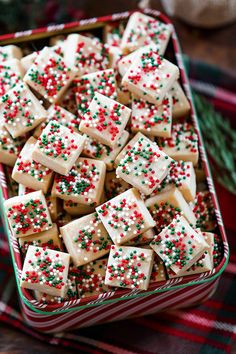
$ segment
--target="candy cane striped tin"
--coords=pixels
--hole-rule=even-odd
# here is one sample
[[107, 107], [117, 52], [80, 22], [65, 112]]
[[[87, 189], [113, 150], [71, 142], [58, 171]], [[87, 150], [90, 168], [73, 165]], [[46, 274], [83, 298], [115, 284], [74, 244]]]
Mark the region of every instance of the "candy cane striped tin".
[[[213, 202], [219, 230], [223, 241], [224, 251], [222, 262], [211, 272], [177, 278], [157, 283], [152, 283], [147, 291], [122, 289], [86, 298], [55, 304], [43, 304], [35, 300], [29, 291], [19, 287], [19, 275], [22, 269], [22, 262], [17, 241], [7, 230], [22, 308], [22, 312], [27, 323], [38, 330], [50, 333], [74, 328], [87, 327], [93, 325], [156, 312], [170, 309], [174, 309], [199, 303], [211, 295], [217, 287], [220, 275], [227, 265], [229, 253], [228, 244], [211, 174], [194, 106], [188, 79], [184, 68], [181, 51], [175, 30], [173, 27], [172, 44], [176, 60], [180, 70], [180, 77], [186, 94], [191, 104], [191, 118], [199, 138], [199, 150], [209, 189]], [[0, 36], [0, 44], [16, 43], [73, 32], [101, 27], [110, 22], [128, 19], [132, 12], [124, 12], [107, 16], [84, 20], [77, 22], [53, 26], [22, 32]], [[166, 23], [172, 25], [171, 21], [164, 15], [152, 9], [146, 9], [145, 13], [157, 18]], [[7, 199], [7, 184], [5, 179], [3, 166], [0, 165], [0, 182], [2, 189], [2, 197]]]

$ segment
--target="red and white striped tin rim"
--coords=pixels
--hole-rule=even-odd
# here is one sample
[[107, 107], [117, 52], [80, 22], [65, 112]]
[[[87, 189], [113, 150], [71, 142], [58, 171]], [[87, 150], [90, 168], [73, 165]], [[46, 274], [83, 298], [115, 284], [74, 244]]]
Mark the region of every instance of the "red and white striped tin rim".
[[[147, 291], [134, 290], [124, 289], [116, 290], [103, 294], [96, 295], [86, 298], [63, 302], [59, 304], [43, 304], [35, 300], [31, 293], [27, 289], [20, 288], [19, 279], [22, 269], [22, 262], [18, 242], [10, 233], [8, 228], [6, 227], [9, 240], [13, 263], [15, 271], [19, 294], [22, 300], [34, 311], [41, 313], [45, 313], [50, 312], [54, 314], [64, 312], [75, 311], [75, 309], [81, 309], [100, 305], [101, 303], [106, 304], [138, 297], [148, 296], [154, 293], [161, 292], [202, 283], [211, 281], [222, 273], [227, 264], [229, 255], [229, 249], [226, 235], [213, 182], [208, 161], [205, 150], [193, 102], [189, 81], [184, 67], [180, 45], [173, 25], [171, 21], [168, 17], [156, 10], [147, 9], [142, 12], [153, 16], [165, 23], [171, 25], [173, 29], [171, 37], [176, 59], [178, 65], [180, 70], [180, 77], [186, 94], [190, 102], [192, 122], [199, 139], [199, 147], [202, 164], [205, 172], [208, 186], [214, 206], [217, 222], [224, 246], [224, 251], [223, 258], [220, 264], [210, 272], [178, 278], [151, 284]], [[12, 40], [13, 44], [15, 39], [29, 40], [34, 35], [44, 34], [45, 32], [49, 34], [53, 32], [53, 35], [62, 34], [65, 29], [72, 31], [76, 29], [77, 32], [85, 26], [96, 24], [102, 24], [115, 21], [126, 20], [134, 11], [125, 12], [97, 18], [92, 18], [75, 22], [47, 27], [0, 36], [0, 44], [6, 40]], [[8, 199], [7, 186], [3, 168], [0, 163], [0, 183], [2, 187], [3, 198]], [[6, 216], [4, 217], [7, 225]]]

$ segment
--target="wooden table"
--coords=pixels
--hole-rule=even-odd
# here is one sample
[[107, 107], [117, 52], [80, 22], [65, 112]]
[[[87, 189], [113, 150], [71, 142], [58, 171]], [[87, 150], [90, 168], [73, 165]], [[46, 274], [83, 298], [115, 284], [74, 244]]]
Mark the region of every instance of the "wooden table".
[[[191, 27], [178, 20], [173, 20], [175, 26], [179, 37], [182, 48], [184, 53], [190, 56], [190, 58], [199, 59], [218, 66], [236, 74], [236, 47], [232, 45], [236, 37], [236, 24], [231, 25], [217, 30], [199, 30]], [[23, 354], [32, 353], [36, 354], [40, 353], [55, 354], [59, 354], [74, 353], [75, 351], [55, 347], [39, 342], [20, 332], [7, 327], [6, 325], [0, 325], [0, 354]], [[94, 0], [86, 0], [84, 6], [85, 11], [89, 17], [104, 15], [136, 8], [136, 1], [132, 0], [121, 0], [117, 1], [103, 0], [101, 7], [101, 2]], [[162, 8], [159, 1], [152, 1], [152, 7], [162, 11]]]

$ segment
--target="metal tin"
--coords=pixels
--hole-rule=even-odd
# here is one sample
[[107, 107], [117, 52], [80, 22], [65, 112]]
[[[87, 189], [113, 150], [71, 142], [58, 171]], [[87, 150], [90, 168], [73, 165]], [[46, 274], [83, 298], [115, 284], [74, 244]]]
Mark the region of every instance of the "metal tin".
[[[163, 282], [152, 283], [147, 291], [123, 289], [111, 291], [106, 293], [80, 299], [53, 304], [43, 304], [34, 299], [30, 292], [26, 289], [20, 289], [19, 280], [22, 269], [22, 260], [17, 240], [11, 235], [7, 225], [6, 214], [5, 219], [6, 232], [8, 236], [14, 269], [22, 308], [22, 312], [27, 323], [38, 330], [49, 333], [87, 326], [118, 320], [135, 316], [139, 316], [165, 310], [188, 306], [204, 301], [215, 291], [221, 274], [224, 270], [228, 262], [229, 256], [228, 244], [211, 174], [194, 106], [189, 83], [183, 63], [181, 50], [174, 27], [171, 39], [176, 62], [180, 70], [180, 78], [186, 94], [190, 102], [191, 108], [191, 119], [198, 135], [200, 155], [208, 186], [213, 202], [219, 230], [223, 241], [224, 251], [221, 263], [210, 272], [171, 279]], [[124, 12], [108, 16], [84, 20], [77, 22], [53, 26], [22, 32], [0, 36], [0, 44], [15, 44], [72, 32], [84, 31], [102, 27], [107, 23], [128, 19], [132, 12]], [[148, 9], [143, 12], [168, 24], [172, 23], [166, 16], [155, 10]], [[7, 186], [2, 165], [0, 165], [0, 183], [2, 187], [2, 198], [7, 198]]]

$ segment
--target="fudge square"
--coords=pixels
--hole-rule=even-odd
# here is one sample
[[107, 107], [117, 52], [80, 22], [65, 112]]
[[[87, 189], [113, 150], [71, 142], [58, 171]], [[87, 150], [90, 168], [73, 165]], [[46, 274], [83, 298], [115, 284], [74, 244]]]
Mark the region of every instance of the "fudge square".
[[147, 135], [156, 136], [167, 137], [171, 137], [172, 112], [172, 99], [170, 95], [166, 94], [161, 104], [157, 106], [142, 99], [133, 94], [132, 101], [131, 129], [131, 131], [135, 133], [139, 131]]
[[[115, 160], [115, 163], [114, 163], [116, 167], [118, 166], [120, 162], [126, 155], [131, 149], [139, 139], [139, 138], [148, 139], [146, 136], [140, 132], [138, 132], [125, 146], [122, 150], [118, 155]], [[150, 140], [146, 140], [148, 141]]]
[[190, 111], [190, 104], [181, 86], [178, 81], [176, 81], [173, 86], [170, 90], [169, 93], [171, 94], [173, 101], [173, 110], [172, 108], [173, 119], [178, 119], [176, 118], [184, 117], [188, 115]]
[[137, 56], [125, 74], [122, 80], [122, 85], [134, 94], [147, 101], [156, 105], [160, 105], [165, 96], [179, 76], [179, 71], [178, 67], [160, 56], [151, 50]]
[[109, 253], [110, 247], [112, 243], [110, 238], [107, 232], [97, 214], [98, 213], [93, 213], [80, 218], [79, 218], [60, 228], [60, 231], [67, 250], [70, 255], [74, 265], [76, 266], [80, 266], [102, 257], [108, 253]]
[[131, 189], [108, 201], [95, 209], [102, 222], [109, 234], [114, 243], [118, 245], [125, 243], [130, 240], [140, 235], [149, 229], [155, 226], [155, 223], [141, 198], [139, 192], [135, 188], [131, 188]]
[[106, 69], [108, 70], [96, 71], [98, 72], [88, 74], [83, 76], [79, 79], [74, 81], [78, 83], [75, 91], [76, 102], [78, 110], [78, 114], [80, 118], [84, 116], [94, 96], [95, 92], [98, 92], [103, 95], [115, 100], [117, 99], [117, 89], [116, 84], [115, 73], [113, 69]]
[[27, 289], [39, 291], [51, 295], [56, 296], [60, 296], [64, 297], [66, 289], [66, 284], [68, 273], [70, 258], [69, 254], [58, 251], [47, 249], [42, 247], [38, 247], [30, 245], [27, 251], [24, 263], [20, 282], [20, 286]]
[[180, 276], [189, 268], [207, 251], [209, 246], [205, 241], [203, 237], [194, 230], [183, 216], [179, 216], [174, 218], [171, 223], [162, 230], [154, 239], [150, 244], [151, 248], [156, 252], [163, 261], [167, 269], [171, 269], [176, 275]]
[[156, 225], [155, 225], [158, 232], [160, 232], [163, 228], [169, 224], [174, 217], [180, 214], [182, 215], [195, 227], [196, 223], [196, 219], [189, 205], [185, 200], [181, 192], [175, 187], [170, 187], [165, 189], [160, 193], [146, 200], [145, 204], [152, 216], [155, 221]]
[[40, 136], [43, 130], [46, 126], [51, 120], [56, 121], [62, 125], [79, 133], [78, 129], [79, 125], [79, 120], [75, 115], [63, 108], [56, 104], [52, 104], [47, 111], [47, 119], [34, 130], [34, 137], [37, 138]]
[[0, 123], [0, 163], [6, 164], [7, 165], [13, 167], [22, 148], [24, 144], [25, 140], [23, 137], [13, 138], [12, 137], [6, 128]]
[[78, 34], [70, 34], [67, 38], [65, 46], [64, 55], [65, 61], [68, 66], [76, 68], [78, 76], [101, 70], [108, 68], [109, 61], [108, 56], [107, 50], [97, 37], [91, 38]]
[[109, 286], [122, 287], [132, 289], [148, 290], [146, 289], [148, 288], [153, 265], [154, 252], [150, 249], [146, 249], [135, 247], [121, 246], [117, 246], [113, 245], [110, 252], [107, 267], [105, 280], [105, 284]]
[[141, 137], [130, 150], [120, 162], [116, 170], [118, 176], [138, 189], [146, 195], [150, 195], [153, 191], [162, 181], [166, 176], [171, 168], [173, 160], [167, 155], [160, 150], [156, 143], [153, 143], [150, 139], [145, 139]]
[[54, 51], [47, 47], [40, 51], [36, 59], [32, 65], [28, 70], [23, 80], [38, 93], [51, 103], [54, 103], [60, 99], [63, 95], [69, 86], [76, 74], [76, 71], [67, 66], [66, 65], [62, 57], [55, 53]]
[[107, 265], [107, 259], [103, 259], [99, 260], [95, 260], [81, 267], [77, 268], [76, 280], [77, 284], [77, 289], [79, 297], [83, 298], [107, 292], [109, 289], [109, 287], [105, 285], [105, 276]]
[[41, 104], [41, 103], [33, 94], [25, 84], [19, 82], [15, 87], [8, 91], [5, 95], [1, 97], [0, 102], [0, 115], [2, 118], [2, 122], [9, 132], [13, 138], [21, 136], [35, 128], [35, 127], [46, 119], [47, 113]]
[[115, 146], [113, 147], [112, 148], [99, 142], [98, 141], [93, 139], [86, 135], [86, 139], [84, 148], [82, 152], [82, 155], [102, 161], [104, 161], [106, 165], [108, 171], [109, 171], [113, 170], [114, 164], [115, 159], [127, 142], [129, 137], [129, 133], [128, 132], [124, 130], [122, 135], [118, 140]]
[[172, 158], [177, 161], [191, 161], [195, 167], [197, 165], [199, 157], [198, 144], [198, 137], [192, 125], [188, 123], [182, 124], [173, 124], [172, 129], [171, 138], [158, 138], [158, 144], [161, 150], [162, 150]]
[[70, 200], [76, 203], [86, 204], [89, 205], [94, 203], [98, 204], [101, 198], [104, 187], [105, 174], [106, 170], [106, 166], [104, 162], [91, 159], [87, 158], [78, 158], [75, 164], [69, 172], [68, 176], [58, 175], [58, 173], [55, 177], [54, 186], [56, 196], [64, 200]]
[[26, 237], [20, 237], [18, 240], [20, 248], [20, 249], [24, 255], [27, 251], [28, 247], [31, 245], [38, 247], [40, 247], [52, 249], [58, 251], [63, 250], [62, 244], [60, 239], [59, 236], [58, 229], [56, 224], [53, 224], [51, 228], [49, 230], [40, 232], [34, 235], [24, 236]]
[[196, 195], [196, 177], [192, 162], [176, 161], [175, 161], [171, 169], [166, 177], [163, 181], [161, 185], [157, 190], [152, 193], [154, 194], [158, 194], [156, 193], [160, 192], [168, 186], [176, 186], [180, 191], [187, 202], [189, 202], [193, 201]]
[[43, 231], [47, 230], [52, 227], [52, 223], [50, 215], [47, 206], [45, 198], [42, 191], [37, 191], [21, 196], [17, 196], [9, 199], [4, 202], [6, 213], [10, 226], [12, 232], [15, 237], [20, 237], [29, 235]]
[[21, 59], [22, 55], [22, 51], [18, 46], [12, 45], [9, 45], [5, 46], [0, 46], [0, 62], [4, 62], [10, 59], [16, 58], [17, 59]]
[[48, 294], [37, 291], [34, 291], [35, 299], [45, 304], [50, 304], [61, 303], [64, 301], [68, 301], [75, 300], [78, 298], [76, 280], [75, 275], [74, 277], [73, 272], [73, 270], [71, 275], [71, 271], [71, 267], [70, 267], [67, 280], [66, 281], [66, 288], [64, 297], [48, 295]]
[[1, 63], [0, 64], [0, 93], [1, 97], [3, 95], [9, 90], [19, 83], [23, 77], [24, 73], [24, 71], [21, 65], [19, 60], [15, 59], [14, 59]]
[[37, 141], [34, 137], [30, 137], [25, 144], [14, 166], [12, 174], [12, 178], [19, 183], [34, 190], [42, 190], [45, 194], [49, 188], [52, 181], [53, 175], [53, 171], [47, 167], [37, 162], [32, 159], [32, 153], [35, 145]]
[[34, 160], [50, 168], [54, 171], [63, 175], [68, 175], [69, 172], [82, 151], [84, 146], [85, 141], [85, 137], [62, 125], [56, 121], [50, 121], [43, 131], [38, 140], [33, 150], [32, 156]]
[[122, 135], [131, 114], [131, 110], [127, 107], [97, 92], [96, 92], [92, 101], [89, 106], [88, 110], [82, 119], [79, 127], [80, 131], [84, 133], [106, 145], [113, 147], [117, 144], [118, 140]]
[[172, 27], [161, 22], [157, 20], [152, 17], [146, 15], [139, 12], [134, 12], [130, 17], [126, 27], [120, 44], [122, 51], [126, 54], [146, 45], [151, 44], [157, 44], [160, 54], [164, 54], [166, 48], [172, 31]]

